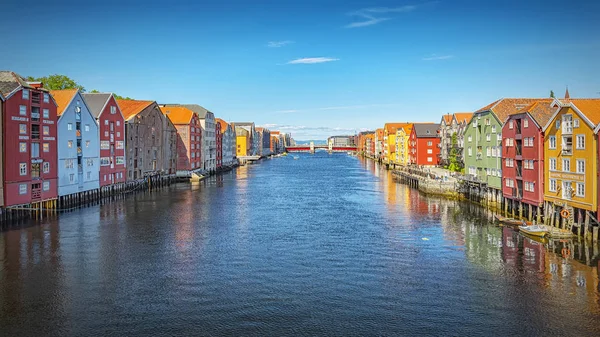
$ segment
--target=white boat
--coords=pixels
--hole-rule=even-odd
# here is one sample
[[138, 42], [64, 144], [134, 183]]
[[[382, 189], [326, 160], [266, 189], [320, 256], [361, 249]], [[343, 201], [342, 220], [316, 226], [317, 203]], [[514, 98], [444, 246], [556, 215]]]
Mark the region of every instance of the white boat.
[[294, 156], [293, 159], [296, 160], [300, 158], [298, 156]]
[[544, 226], [540, 225], [531, 225], [529, 226], [519, 226], [519, 229], [522, 233], [534, 236], [540, 237], [544, 237], [549, 233], [548, 229]]

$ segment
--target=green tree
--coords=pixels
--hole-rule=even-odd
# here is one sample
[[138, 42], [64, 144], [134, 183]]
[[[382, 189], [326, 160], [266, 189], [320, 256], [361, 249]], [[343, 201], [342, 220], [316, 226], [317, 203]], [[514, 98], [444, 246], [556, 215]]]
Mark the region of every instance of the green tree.
[[133, 100], [133, 98], [128, 97], [124, 97], [117, 94], [113, 94], [115, 98], [115, 99], [124, 100]]
[[462, 169], [462, 165], [459, 158], [460, 154], [460, 150], [457, 145], [458, 145], [457, 137], [456, 133], [453, 133], [451, 139], [451, 149], [449, 155], [449, 161], [450, 163], [448, 167], [449, 170], [454, 172], [458, 172]]
[[74, 80], [65, 75], [55, 74], [36, 78], [29, 76], [25, 79], [28, 81], [38, 81], [43, 83], [45, 88], [52, 90], [74, 89], [78, 89], [85, 92], [85, 88]]
[[95, 89], [94, 89], [89, 92], [91, 93], [99, 93], [99, 91]]
[[551, 98], [555, 98], [555, 95], [552, 89], [550, 92], [550, 96]]

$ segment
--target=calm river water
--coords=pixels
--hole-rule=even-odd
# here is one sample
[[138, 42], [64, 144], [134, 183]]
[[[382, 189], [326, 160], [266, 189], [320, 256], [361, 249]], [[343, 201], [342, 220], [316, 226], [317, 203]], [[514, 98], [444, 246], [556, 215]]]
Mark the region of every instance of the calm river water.
[[[195, 185], [179, 184], [155, 193], [144, 193], [104, 205], [85, 208], [49, 220], [0, 233], [0, 336], [107, 336], [284, 335], [543, 335], [600, 336], [600, 303], [597, 247], [568, 242], [538, 243], [489, 221], [491, 214], [474, 205], [422, 196], [417, 191], [393, 182], [388, 172], [370, 162], [340, 154], [316, 153], [263, 161]], [[561, 248], [569, 248], [566, 259]]]

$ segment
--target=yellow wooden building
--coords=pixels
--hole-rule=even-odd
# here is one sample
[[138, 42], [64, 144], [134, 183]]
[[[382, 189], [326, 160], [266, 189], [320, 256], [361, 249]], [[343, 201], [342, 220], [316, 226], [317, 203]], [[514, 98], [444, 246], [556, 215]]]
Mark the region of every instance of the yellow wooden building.
[[585, 211], [596, 212], [598, 205], [598, 149], [596, 128], [600, 123], [600, 99], [572, 99], [568, 97], [564, 99], [556, 99], [552, 104], [557, 110], [544, 128], [544, 200], [553, 203], [559, 209], [569, 211], [562, 214], [570, 216], [576, 214], [579, 222]]
[[408, 124], [405, 126], [397, 129], [396, 133], [395, 142], [396, 142], [395, 147], [395, 157], [394, 159], [396, 164], [403, 165], [408, 165], [409, 151], [409, 138], [413, 128], [413, 124]]
[[396, 143], [395, 139], [396, 137], [396, 133], [398, 129], [404, 127], [410, 123], [385, 123], [383, 130], [384, 147], [383, 152], [384, 157], [382, 162], [389, 164], [396, 164], [395, 159]]

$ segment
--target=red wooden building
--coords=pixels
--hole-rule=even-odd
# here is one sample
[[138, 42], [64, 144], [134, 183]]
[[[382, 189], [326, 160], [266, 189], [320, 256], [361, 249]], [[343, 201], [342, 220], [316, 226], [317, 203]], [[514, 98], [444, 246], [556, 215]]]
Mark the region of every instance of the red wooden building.
[[177, 130], [177, 162], [176, 167], [178, 175], [186, 175], [190, 172], [202, 168], [201, 150], [202, 142], [202, 131], [199, 116], [191, 110], [182, 106], [168, 106], [161, 108], [162, 113], [166, 115], [173, 124]]
[[100, 169], [99, 176], [101, 188], [107, 186], [115, 184], [123, 183], [127, 180], [126, 171], [125, 128], [125, 122], [124, 117], [112, 93], [85, 93], [83, 96], [90, 111], [97, 121], [99, 126], [100, 150]]
[[218, 121], [215, 124], [215, 128], [216, 150], [216, 169], [220, 169], [222, 167], [223, 149], [223, 135], [221, 131], [221, 125]]
[[3, 143], [4, 205], [11, 206], [44, 202], [57, 199], [58, 193], [57, 180], [58, 176], [57, 163], [58, 159], [56, 142], [57, 136], [57, 105], [42, 83], [28, 83], [21, 76], [9, 71], [0, 71], [0, 93], [6, 98], [2, 108]]
[[557, 109], [551, 107], [551, 100], [532, 103], [518, 112], [508, 117], [503, 126], [502, 131], [502, 191], [505, 198], [529, 204], [535, 206], [542, 206], [544, 199], [544, 133], [542, 129]]
[[438, 145], [440, 142], [438, 135], [439, 124], [427, 123], [414, 123], [409, 139], [408, 150], [408, 160], [409, 164], [424, 166], [435, 166], [439, 164], [439, 156], [438, 156], [440, 149]]

